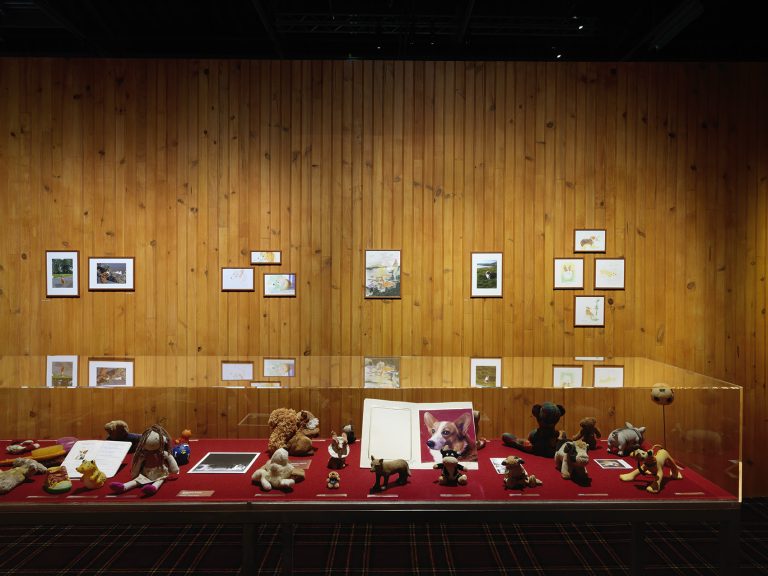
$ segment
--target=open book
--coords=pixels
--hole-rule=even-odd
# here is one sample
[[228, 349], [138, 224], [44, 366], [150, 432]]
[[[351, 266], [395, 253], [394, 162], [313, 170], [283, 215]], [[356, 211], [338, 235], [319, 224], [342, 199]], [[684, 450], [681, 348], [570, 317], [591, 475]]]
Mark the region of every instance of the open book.
[[78, 479], [83, 475], [75, 469], [85, 460], [94, 460], [97, 467], [109, 478], [113, 477], [117, 472], [131, 446], [131, 442], [125, 442], [105, 440], [80, 440], [73, 445], [62, 464], [66, 469], [70, 478]]

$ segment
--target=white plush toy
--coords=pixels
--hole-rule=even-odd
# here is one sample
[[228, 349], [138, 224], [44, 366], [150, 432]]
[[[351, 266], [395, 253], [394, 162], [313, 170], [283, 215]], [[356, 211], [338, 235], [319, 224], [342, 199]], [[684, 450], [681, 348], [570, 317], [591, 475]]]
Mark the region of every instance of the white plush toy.
[[271, 458], [263, 467], [256, 470], [252, 477], [252, 481], [260, 484], [265, 491], [269, 491], [273, 488], [282, 489], [288, 491], [292, 490], [295, 483], [304, 479], [305, 474], [303, 469], [296, 468], [288, 462], [288, 451], [284, 448], [279, 448], [274, 453]]
[[9, 470], [0, 472], [0, 494], [6, 494], [16, 487], [30, 478], [35, 474], [40, 473], [44, 473], [48, 470], [45, 466], [34, 460], [25, 458], [16, 458], [13, 463], [13, 467]]

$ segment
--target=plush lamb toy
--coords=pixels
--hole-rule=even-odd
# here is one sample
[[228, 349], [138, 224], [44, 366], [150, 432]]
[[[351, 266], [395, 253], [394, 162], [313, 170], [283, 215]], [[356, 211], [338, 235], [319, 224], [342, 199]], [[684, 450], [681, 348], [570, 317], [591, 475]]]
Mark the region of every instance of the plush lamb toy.
[[441, 474], [437, 482], [441, 485], [452, 486], [460, 485], [463, 486], [467, 484], [467, 477], [464, 472], [464, 466], [459, 463], [459, 453], [453, 450], [442, 449], [441, 451], [442, 457], [442, 462], [433, 464], [433, 469], [441, 469]]
[[596, 419], [592, 417], [585, 417], [580, 422], [580, 430], [578, 434], [571, 439], [574, 440], [582, 440], [587, 443], [588, 449], [593, 450], [597, 449], [597, 439], [601, 437], [601, 433], [596, 424]]
[[142, 485], [141, 491], [147, 495], [154, 495], [170, 474], [179, 474], [179, 467], [171, 453], [172, 447], [172, 441], [167, 431], [159, 425], [151, 425], [142, 435], [132, 459], [131, 470], [131, 480], [125, 483], [119, 482], [110, 483], [110, 489], [116, 492], [121, 493]]
[[296, 468], [288, 462], [288, 451], [284, 448], [280, 448], [275, 451], [270, 460], [261, 468], [256, 470], [252, 476], [252, 481], [260, 484], [263, 490], [269, 491], [273, 488], [278, 488], [287, 491], [291, 491], [296, 482], [304, 479], [305, 474], [303, 469]]
[[607, 451], [615, 453], [619, 455], [629, 455], [634, 449], [642, 447], [643, 435], [646, 429], [645, 427], [636, 428], [630, 422], [625, 422], [624, 428], [618, 428], [612, 431], [609, 436], [607, 442]]
[[505, 468], [504, 479], [504, 487], [510, 489], [520, 489], [528, 487], [536, 487], [544, 483], [533, 475], [529, 475], [523, 466], [524, 460], [514, 455], [510, 455], [503, 462]]
[[35, 460], [26, 458], [18, 458], [13, 461], [13, 466], [10, 470], [0, 472], [0, 494], [6, 494], [36, 474], [45, 473], [47, 468]]
[[547, 457], [553, 457], [558, 447], [558, 442], [561, 438], [561, 434], [555, 427], [565, 412], [565, 408], [561, 405], [548, 402], [542, 404], [535, 404], [532, 408], [532, 414], [536, 419], [539, 427], [529, 433], [528, 439], [521, 438], [509, 433], [502, 434], [502, 440], [505, 445], [518, 448], [526, 452]]

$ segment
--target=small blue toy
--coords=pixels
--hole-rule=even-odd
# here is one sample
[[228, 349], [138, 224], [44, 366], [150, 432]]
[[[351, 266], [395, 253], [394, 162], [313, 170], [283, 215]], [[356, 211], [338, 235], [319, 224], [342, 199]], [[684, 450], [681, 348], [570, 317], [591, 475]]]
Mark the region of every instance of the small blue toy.
[[189, 444], [184, 443], [176, 446], [172, 449], [172, 456], [176, 461], [178, 465], [184, 465], [188, 464], [191, 451]]

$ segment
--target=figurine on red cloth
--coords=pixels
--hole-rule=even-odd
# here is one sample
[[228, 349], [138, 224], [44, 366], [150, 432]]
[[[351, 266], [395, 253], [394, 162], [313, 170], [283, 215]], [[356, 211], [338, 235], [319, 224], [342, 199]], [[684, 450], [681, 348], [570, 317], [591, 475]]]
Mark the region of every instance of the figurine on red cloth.
[[128, 483], [112, 482], [109, 487], [114, 491], [120, 493], [142, 485], [142, 492], [147, 495], [154, 495], [170, 474], [178, 474], [179, 468], [171, 453], [172, 440], [166, 430], [161, 425], [152, 425], [142, 435], [132, 459], [131, 472], [131, 479]]

